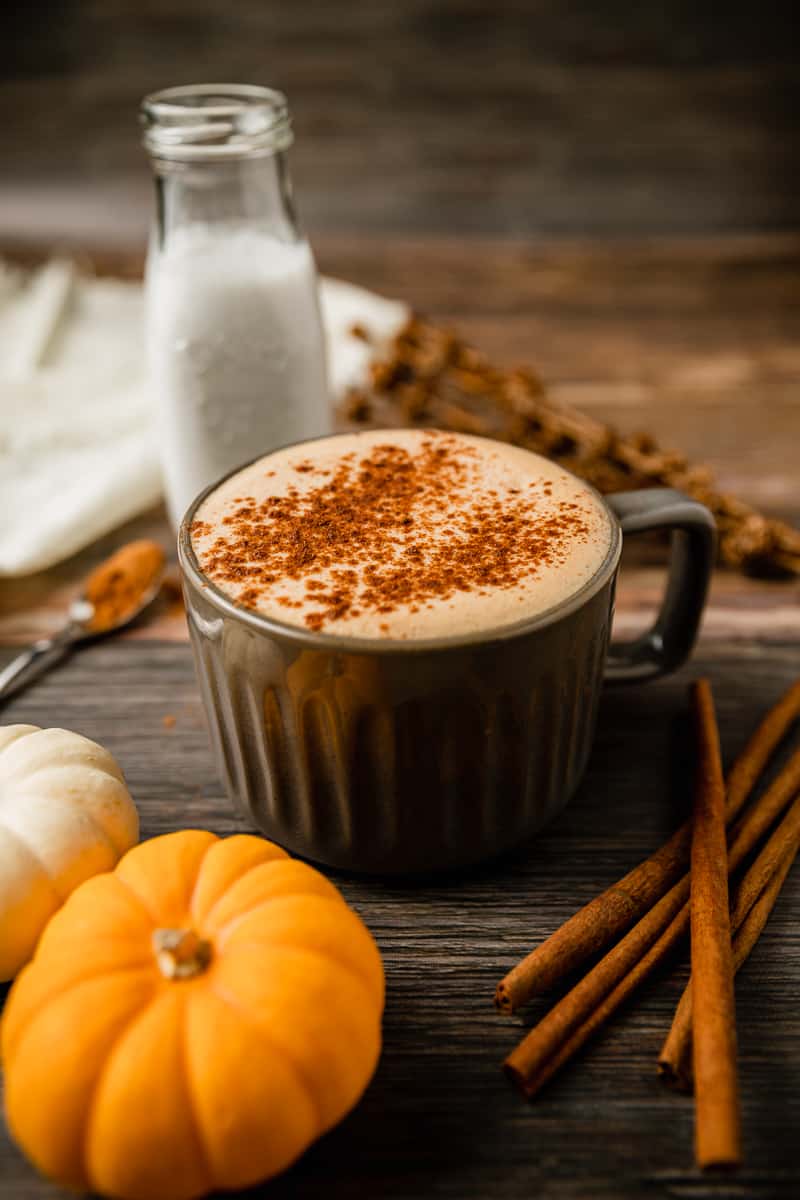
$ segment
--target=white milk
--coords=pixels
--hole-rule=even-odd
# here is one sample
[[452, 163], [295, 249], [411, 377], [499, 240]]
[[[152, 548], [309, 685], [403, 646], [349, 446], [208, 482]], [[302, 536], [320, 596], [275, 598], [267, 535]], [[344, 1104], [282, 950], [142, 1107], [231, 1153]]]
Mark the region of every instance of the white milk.
[[281, 445], [328, 432], [331, 422], [314, 260], [306, 241], [287, 242], [245, 226], [190, 224], [170, 234], [165, 250], [151, 254], [148, 270], [148, 357], [154, 397], [158, 412], [160, 446], [168, 505], [175, 526], [195, 496], [206, 486], [249, 459]]

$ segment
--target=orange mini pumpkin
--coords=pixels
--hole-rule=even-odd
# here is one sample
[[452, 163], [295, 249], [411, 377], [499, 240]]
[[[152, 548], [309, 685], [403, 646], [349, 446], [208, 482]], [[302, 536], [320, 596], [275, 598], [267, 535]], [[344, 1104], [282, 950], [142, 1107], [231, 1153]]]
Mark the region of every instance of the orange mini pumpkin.
[[47, 926], [33, 959], [11, 990], [2, 1024], [6, 1113], [11, 1133], [39, 1169], [63, 1185], [132, 1200], [182, 1200], [211, 1190], [241, 1188], [283, 1170], [317, 1137], [340, 1120], [363, 1093], [378, 1061], [384, 985], [380, 956], [370, 934], [330, 882], [268, 841], [248, 835], [219, 839], [209, 832], [187, 831], [156, 838], [128, 852], [113, 871], [81, 884]]

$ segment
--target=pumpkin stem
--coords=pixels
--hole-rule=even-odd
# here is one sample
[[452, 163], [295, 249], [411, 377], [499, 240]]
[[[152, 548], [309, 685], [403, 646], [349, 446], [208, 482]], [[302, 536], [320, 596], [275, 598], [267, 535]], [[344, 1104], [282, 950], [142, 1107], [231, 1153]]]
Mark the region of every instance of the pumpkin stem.
[[191, 978], [206, 970], [212, 959], [212, 947], [210, 942], [199, 937], [195, 931], [190, 929], [160, 928], [153, 932], [152, 943], [159, 969], [164, 977], [171, 980], [179, 980]]

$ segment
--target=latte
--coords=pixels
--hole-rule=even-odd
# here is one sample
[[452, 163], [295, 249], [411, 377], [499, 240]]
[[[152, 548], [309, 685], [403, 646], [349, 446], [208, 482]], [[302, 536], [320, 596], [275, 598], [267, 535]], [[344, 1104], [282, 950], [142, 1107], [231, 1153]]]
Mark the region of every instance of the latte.
[[234, 602], [285, 624], [346, 637], [407, 640], [461, 636], [503, 628], [541, 614], [573, 596], [596, 574], [609, 553], [614, 529], [605, 508], [589, 488], [554, 463], [523, 449], [479, 437], [419, 429], [366, 431], [307, 442], [269, 454], [225, 480], [199, 505], [191, 530], [193, 550], [204, 574]]

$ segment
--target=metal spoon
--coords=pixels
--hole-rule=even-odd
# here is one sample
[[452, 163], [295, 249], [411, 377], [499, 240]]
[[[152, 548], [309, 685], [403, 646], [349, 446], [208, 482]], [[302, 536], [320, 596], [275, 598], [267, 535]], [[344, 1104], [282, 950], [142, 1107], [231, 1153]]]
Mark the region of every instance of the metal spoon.
[[160, 557], [153, 555], [154, 569], [145, 587], [130, 607], [115, 612], [112, 619], [101, 625], [96, 621], [96, 608], [86, 595], [94, 578], [110, 566], [121, 552], [114, 555], [99, 566], [88, 579], [82, 595], [70, 604], [67, 623], [52, 636], [40, 639], [25, 649], [0, 671], [0, 702], [38, 678], [64, 657], [73, 647], [114, 633], [132, 623], [155, 599], [162, 584], [165, 564], [163, 552], [158, 548]]

